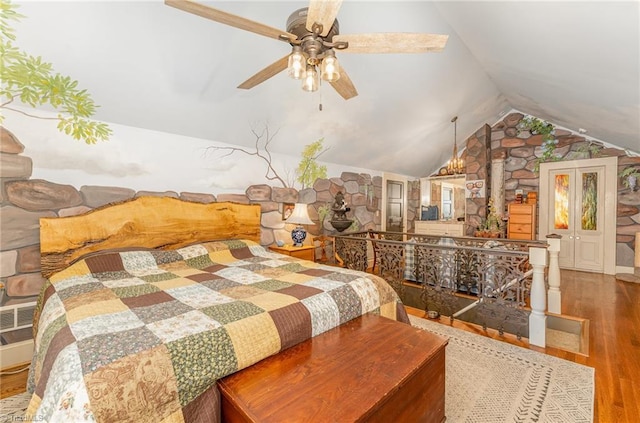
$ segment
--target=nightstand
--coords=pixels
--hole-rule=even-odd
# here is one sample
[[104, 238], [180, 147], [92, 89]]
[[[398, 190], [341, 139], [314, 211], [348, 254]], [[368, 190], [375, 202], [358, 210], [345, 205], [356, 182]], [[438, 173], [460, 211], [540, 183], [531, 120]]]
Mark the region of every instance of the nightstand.
[[298, 258], [307, 260], [314, 261], [315, 257], [315, 246], [311, 245], [305, 245], [298, 247], [291, 245], [285, 245], [279, 248], [277, 245], [273, 245], [268, 248], [275, 252], [282, 254], [287, 255]]

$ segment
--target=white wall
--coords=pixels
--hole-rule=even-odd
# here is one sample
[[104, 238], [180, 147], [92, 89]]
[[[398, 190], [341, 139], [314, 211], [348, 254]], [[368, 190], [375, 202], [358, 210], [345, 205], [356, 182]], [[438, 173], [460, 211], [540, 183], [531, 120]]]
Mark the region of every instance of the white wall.
[[[4, 126], [13, 133], [25, 146], [24, 155], [33, 159], [33, 170], [32, 179], [42, 179], [61, 184], [69, 184], [79, 189], [83, 185], [116, 186], [137, 190], [211, 193], [215, 195], [223, 193], [244, 193], [249, 185], [266, 183], [275, 187], [282, 186], [278, 181], [269, 181], [265, 176], [267, 165], [263, 160], [240, 152], [224, 157], [227, 151], [207, 151], [208, 146], [233, 146], [228, 144], [115, 124], [109, 124], [114, 133], [109, 141], [88, 145], [59, 132], [56, 127], [57, 121], [32, 118], [15, 112], [2, 110], [5, 117]], [[295, 169], [300, 161], [300, 157], [272, 153], [272, 162], [278, 173], [291, 186], [295, 178]], [[342, 172], [368, 173], [373, 176], [381, 175], [380, 171], [323, 163], [328, 167], [328, 177], [340, 176]], [[256, 139], [248, 125], [245, 134], [250, 139]], [[53, 113], [37, 111], [38, 116], [54, 117]], [[299, 140], [302, 145], [312, 144], [317, 139]], [[21, 109], [26, 112], [35, 113], [29, 109]], [[259, 126], [255, 130], [259, 132], [263, 129]], [[300, 189], [299, 183], [295, 183], [296, 188]], [[269, 128], [273, 132], [278, 128]]]

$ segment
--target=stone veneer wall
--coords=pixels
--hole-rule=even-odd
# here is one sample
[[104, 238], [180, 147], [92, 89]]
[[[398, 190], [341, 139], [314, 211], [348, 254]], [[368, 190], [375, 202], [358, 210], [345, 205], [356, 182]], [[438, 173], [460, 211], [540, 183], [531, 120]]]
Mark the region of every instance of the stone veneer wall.
[[462, 154], [462, 158], [466, 165], [466, 180], [484, 180], [485, 186], [485, 194], [484, 198], [467, 198], [466, 201], [465, 231], [467, 236], [473, 236], [476, 228], [483, 222], [487, 215], [487, 210], [488, 200], [491, 194], [490, 182], [491, 178], [491, 157], [490, 153], [492, 132], [490, 126], [486, 124], [472, 136], [467, 139], [466, 143], [466, 147]]
[[[539, 177], [534, 171], [536, 159], [542, 155], [542, 135], [532, 135], [527, 131], [518, 132], [517, 125], [524, 116], [520, 113], [511, 113], [493, 126], [491, 133], [491, 143], [492, 157], [505, 157], [505, 203], [512, 202], [515, 198], [515, 189], [522, 189], [526, 193], [539, 191]], [[640, 191], [632, 192], [622, 186], [620, 178], [618, 179], [617, 224], [617, 266], [634, 267], [634, 245], [635, 233], [640, 231]], [[640, 165], [640, 157], [630, 157], [621, 149], [604, 147], [601, 143], [590, 141], [580, 135], [556, 128], [555, 134], [558, 144], [555, 153], [559, 155], [562, 160], [572, 160], [618, 156], [618, 171], [630, 165]], [[589, 148], [590, 144], [594, 147], [598, 147], [595, 155]]]
[[[524, 116], [520, 113], [510, 113], [492, 127], [485, 125], [466, 140], [466, 148], [461, 155], [466, 164], [466, 180], [484, 179], [487, 187], [485, 198], [479, 199], [466, 199], [466, 234], [472, 236], [479, 223], [486, 219], [488, 200], [491, 196], [491, 159], [504, 159], [505, 206], [515, 200], [515, 190], [522, 189], [525, 194], [539, 191], [539, 176], [534, 171], [536, 161], [542, 154], [542, 135], [532, 135], [527, 131], [518, 131], [517, 126]], [[616, 232], [617, 248], [617, 266], [634, 267], [635, 241], [635, 233], [640, 231], [640, 190], [633, 192], [623, 187], [622, 182], [618, 177], [617, 226]], [[618, 156], [618, 172], [630, 165], [640, 166], [640, 157], [629, 157], [624, 150], [604, 147], [601, 143], [588, 140], [583, 136], [564, 130], [558, 129], [554, 132], [558, 143], [555, 153], [563, 160], [574, 160]]]
[[[323, 222], [319, 222], [318, 208], [332, 204], [336, 193], [341, 190], [351, 211], [346, 215], [357, 221], [359, 230], [380, 229], [379, 205], [381, 196], [382, 177], [348, 172], [343, 172], [340, 177], [317, 180], [311, 188], [298, 191], [292, 188], [280, 188], [262, 184], [249, 186], [242, 194], [221, 194], [216, 197], [212, 194], [168, 191], [164, 192], [135, 191], [129, 188], [98, 186], [82, 186], [79, 190], [69, 185], [62, 185], [43, 180], [30, 179], [32, 172], [31, 158], [23, 156], [24, 146], [6, 128], [0, 128], [0, 220], [2, 235], [0, 242], [0, 279], [6, 290], [7, 298], [3, 298], [2, 305], [6, 305], [34, 300], [44, 282], [40, 272], [39, 221], [41, 217], [60, 217], [80, 214], [101, 206], [142, 196], [166, 196], [204, 203], [229, 201], [248, 204], [261, 204], [261, 245], [269, 245], [280, 239], [289, 243], [292, 226], [282, 221], [282, 203], [307, 203], [310, 217], [316, 222], [315, 226], [307, 228], [310, 235], [335, 232], [329, 223], [330, 216]], [[306, 241], [311, 243], [311, 235]]]

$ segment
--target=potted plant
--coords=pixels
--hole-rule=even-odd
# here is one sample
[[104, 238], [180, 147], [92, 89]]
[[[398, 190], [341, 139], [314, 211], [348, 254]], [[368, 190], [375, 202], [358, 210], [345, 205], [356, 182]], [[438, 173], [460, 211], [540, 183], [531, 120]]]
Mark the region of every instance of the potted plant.
[[631, 191], [635, 191], [637, 186], [638, 179], [640, 179], [640, 170], [635, 167], [631, 166], [624, 169], [619, 172], [618, 176], [622, 178], [622, 184], [627, 188], [631, 189]]
[[493, 199], [489, 199], [488, 210], [489, 212], [486, 218], [478, 227], [473, 236], [487, 238], [499, 238], [502, 234], [502, 228], [501, 219], [497, 212], [494, 204]]

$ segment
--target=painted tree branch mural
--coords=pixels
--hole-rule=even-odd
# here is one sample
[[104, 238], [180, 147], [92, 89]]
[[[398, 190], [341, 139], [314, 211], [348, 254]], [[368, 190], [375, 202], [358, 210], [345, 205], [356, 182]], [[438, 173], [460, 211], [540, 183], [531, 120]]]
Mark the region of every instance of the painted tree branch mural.
[[254, 145], [255, 151], [251, 151], [240, 147], [219, 147], [217, 146], [207, 147], [206, 151], [229, 151], [221, 157], [226, 157], [231, 155], [236, 152], [240, 152], [250, 156], [255, 156], [261, 159], [266, 163], [267, 167], [265, 174], [265, 178], [270, 181], [278, 181], [282, 184], [284, 188], [288, 188], [288, 184], [278, 173], [273, 165], [271, 152], [269, 150], [269, 145], [277, 134], [279, 130], [276, 130], [272, 135], [267, 124], [265, 125], [262, 132], [258, 133], [256, 129], [252, 128], [251, 131], [255, 138], [255, 143]]
[[[267, 167], [265, 174], [265, 178], [270, 181], [277, 181], [281, 183], [284, 188], [293, 188], [294, 182], [289, 183], [284, 177], [280, 176], [274, 166], [271, 152], [269, 150], [269, 146], [279, 131], [271, 133], [268, 125], [264, 125], [264, 127], [260, 133], [253, 127], [251, 131], [255, 138], [254, 150], [250, 150], [240, 147], [223, 146], [225, 147], [215, 146], [207, 147], [205, 152], [226, 151], [228, 152], [221, 157], [226, 157], [238, 152], [257, 157], [264, 161]], [[321, 178], [326, 178], [327, 174], [327, 170], [326, 166], [318, 164], [316, 160], [321, 155], [329, 149], [323, 147], [324, 138], [322, 138], [306, 146], [302, 153], [302, 158], [296, 170], [296, 180], [301, 183], [303, 189], [312, 186], [316, 179]]]

